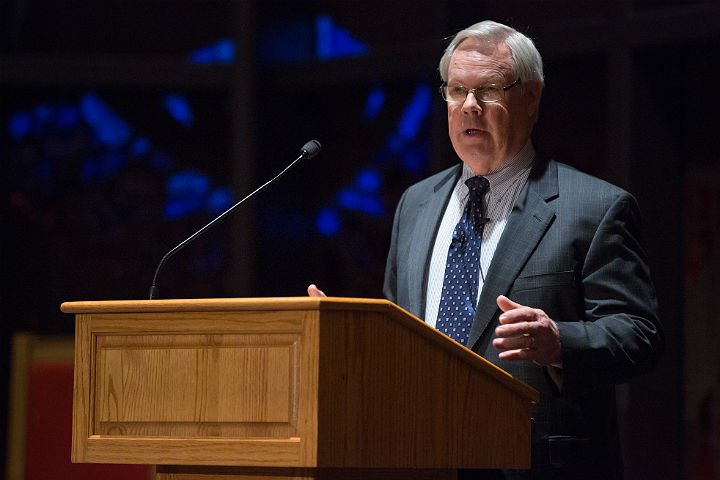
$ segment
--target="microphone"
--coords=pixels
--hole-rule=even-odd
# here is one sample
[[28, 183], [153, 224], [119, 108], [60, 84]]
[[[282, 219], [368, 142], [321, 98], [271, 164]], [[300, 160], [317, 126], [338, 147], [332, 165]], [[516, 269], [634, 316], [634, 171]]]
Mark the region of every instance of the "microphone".
[[159, 289], [157, 283], [158, 276], [161, 269], [164, 265], [173, 255], [186, 246], [224, 218], [236, 208], [257, 193], [264, 189], [283, 175], [298, 162], [303, 159], [310, 159], [315, 157], [321, 150], [321, 144], [316, 140], [311, 140], [302, 147], [300, 155], [273, 178], [266, 182], [229, 208], [206, 225], [166, 253], [159, 262], [154, 274], [152, 284], [149, 291], [149, 299], [151, 300], [159, 298]]

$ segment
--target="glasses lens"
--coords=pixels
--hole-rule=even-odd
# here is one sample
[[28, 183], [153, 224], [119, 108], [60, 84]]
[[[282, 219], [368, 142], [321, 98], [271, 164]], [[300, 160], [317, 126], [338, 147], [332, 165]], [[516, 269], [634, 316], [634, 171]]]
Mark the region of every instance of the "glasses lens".
[[501, 88], [495, 85], [490, 85], [476, 91], [475, 94], [478, 99], [483, 102], [496, 102], [502, 99], [503, 92]]
[[461, 86], [445, 86], [446, 94], [446, 100], [453, 102], [464, 102], [468, 94], [468, 90]]

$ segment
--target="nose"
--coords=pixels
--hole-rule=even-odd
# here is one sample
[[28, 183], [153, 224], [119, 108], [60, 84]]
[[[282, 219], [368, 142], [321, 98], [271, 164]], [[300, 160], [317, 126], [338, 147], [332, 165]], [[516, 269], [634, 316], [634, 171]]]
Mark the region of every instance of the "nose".
[[462, 105], [462, 109], [463, 113], [473, 114], [478, 114], [482, 113], [482, 105], [477, 99], [474, 91], [469, 91], [465, 100]]

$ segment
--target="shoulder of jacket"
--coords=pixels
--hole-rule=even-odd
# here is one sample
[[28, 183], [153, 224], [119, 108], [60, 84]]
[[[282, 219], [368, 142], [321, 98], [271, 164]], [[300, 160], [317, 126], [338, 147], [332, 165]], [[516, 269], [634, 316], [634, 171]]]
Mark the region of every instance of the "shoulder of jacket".
[[583, 196], [590, 200], [602, 198], [608, 201], [612, 201], [622, 198], [633, 198], [632, 194], [620, 187], [610, 182], [590, 174], [583, 172], [572, 166], [559, 162], [553, 162], [557, 165], [558, 179], [559, 187], [561, 191], [571, 185], [579, 187], [584, 194]]
[[435, 191], [447, 182], [453, 182], [457, 180], [462, 170], [462, 164], [460, 163], [455, 165], [430, 176], [414, 184], [407, 188], [407, 193], [420, 192], [424, 192], [429, 189]]

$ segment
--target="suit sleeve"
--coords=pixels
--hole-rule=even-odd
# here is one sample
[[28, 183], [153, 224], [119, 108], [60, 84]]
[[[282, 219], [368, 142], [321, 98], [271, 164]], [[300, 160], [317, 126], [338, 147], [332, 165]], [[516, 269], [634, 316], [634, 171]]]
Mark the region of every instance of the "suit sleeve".
[[398, 302], [397, 279], [397, 255], [399, 228], [402, 208], [407, 194], [406, 190], [401, 197], [396, 208], [391, 236], [391, 240], [386, 262], [385, 275], [384, 279], [383, 292], [384, 296], [390, 301], [394, 303]]
[[635, 199], [625, 192], [613, 202], [599, 224], [590, 244], [581, 274], [585, 318], [578, 322], [558, 322], [561, 339], [563, 366], [563, 392], [567, 395], [581, 394], [598, 387], [622, 383], [637, 375], [651, 370], [656, 364], [663, 349], [664, 341], [657, 315], [657, 301], [645, 255], [638, 238], [639, 212]]

